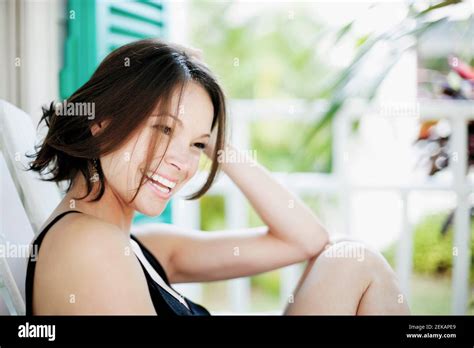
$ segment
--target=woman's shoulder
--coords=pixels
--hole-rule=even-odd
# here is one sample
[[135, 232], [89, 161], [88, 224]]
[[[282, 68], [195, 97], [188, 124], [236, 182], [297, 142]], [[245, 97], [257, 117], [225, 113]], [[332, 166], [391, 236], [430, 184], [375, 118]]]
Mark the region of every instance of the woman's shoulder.
[[[52, 226], [39, 250], [35, 281], [35, 302], [48, 307], [36, 308], [41, 312], [50, 311], [54, 313], [104, 313], [127, 312], [131, 308], [140, 312], [150, 312], [150, 304], [146, 299], [147, 290], [146, 282], [136, 258], [132, 257], [133, 253], [130, 249], [130, 245], [125, 231], [121, 231], [118, 227], [86, 214], [68, 214]], [[119, 302], [126, 291], [139, 296], [144, 296], [145, 300], [139, 300], [127, 307]], [[119, 284], [129, 284], [125, 291]], [[73, 306], [69, 301], [72, 295], [74, 302]]]
[[44, 237], [41, 248], [49, 249], [52, 248], [49, 252], [59, 251], [72, 252], [78, 248], [82, 248], [86, 245], [89, 246], [88, 250], [94, 249], [94, 246], [101, 247], [103, 243], [109, 244], [110, 243], [122, 243], [127, 242], [126, 236], [126, 232], [121, 230], [116, 226], [91, 215], [83, 213], [72, 213], [64, 216], [51, 226]]

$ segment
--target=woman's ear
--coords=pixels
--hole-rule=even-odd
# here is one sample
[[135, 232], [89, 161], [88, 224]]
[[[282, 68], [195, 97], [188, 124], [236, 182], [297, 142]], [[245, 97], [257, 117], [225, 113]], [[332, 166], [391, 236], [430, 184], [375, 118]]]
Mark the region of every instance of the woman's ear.
[[107, 127], [110, 122], [110, 120], [105, 120], [100, 122], [94, 123], [91, 127], [91, 132], [93, 136], [95, 136], [100, 132], [101, 132]]

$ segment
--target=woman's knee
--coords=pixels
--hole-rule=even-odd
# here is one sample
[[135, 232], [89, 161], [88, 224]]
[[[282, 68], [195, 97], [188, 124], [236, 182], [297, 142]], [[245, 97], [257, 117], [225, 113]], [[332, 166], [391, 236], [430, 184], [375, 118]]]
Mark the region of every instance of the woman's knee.
[[353, 240], [342, 240], [337, 242], [332, 243], [325, 248], [323, 252], [319, 254], [316, 261], [323, 267], [333, 268], [333, 270], [342, 269], [346, 272], [353, 272], [359, 275], [366, 275], [369, 277], [384, 275], [392, 275], [393, 271], [381, 253], [361, 242]]

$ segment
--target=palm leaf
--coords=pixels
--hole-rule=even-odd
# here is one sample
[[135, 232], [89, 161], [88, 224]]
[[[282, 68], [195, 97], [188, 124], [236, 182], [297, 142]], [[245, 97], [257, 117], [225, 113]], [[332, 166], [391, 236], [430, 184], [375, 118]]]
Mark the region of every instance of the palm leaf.
[[[322, 155], [320, 147], [313, 148], [312, 145], [322, 130], [327, 129], [332, 123], [334, 119], [344, 106], [346, 101], [352, 96], [347, 92], [345, 87], [360, 73], [360, 70], [372, 49], [378, 43], [382, 41], [386, 41], [392, 44], [392, 56], [388, 61], [384, 62], [380, 73], [373, 79], [371, 87], [367, 97], [367, 101], [371, 102], [377, 93], [378, 88], [382, 83], [387, 75], [399, 59], [402, 53], [413, 46], [417, 42], [414, 40], [408, 44], [403, 39], [407, 37], [411, 37], [420, 38], [425, 32], [434, 27], [446, 22], [447, 18], [443, 18], [436, 20], [424, 20], [427, 14], [434, 10], [459, 3], [459, 0], [448, 0], [432, 6], [421, 12], [411, 16], [394, 27], [382, 33], [375, 36], [370, 35], [367, 39], [360, 47], [350, 65], [341, 72], [338, 76], [322, 93], [323, 96], [330, 96], [329, 104], [327, 109], [324, 113], [315, 123], [310, 126], [296, 146], [300, 150], [296, 152], [296, 159], [307, 165], [318, 156]], [[335, 40], [338, 41], [349, 32], [353, 25], [353, 21], [342, 28], [338, 33]], [[324, 151], [332, 151], [330, 147], [324, 147]], [[415, 27], [412, 27], [413, 18], [416, 18]]]

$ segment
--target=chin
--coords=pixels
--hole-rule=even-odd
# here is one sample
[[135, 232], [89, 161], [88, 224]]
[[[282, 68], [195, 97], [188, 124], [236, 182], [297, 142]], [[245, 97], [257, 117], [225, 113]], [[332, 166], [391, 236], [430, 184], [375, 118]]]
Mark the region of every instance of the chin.
[[151, 199], [148, 196], [144, 197], [136, 197], [141, 199], [135, 205], [135, 210], [140, 213], [149, 217], [156, 217], [162, 214], [166, 207], [169, 201], [163, 201], [155, 199]]
[[161, 215], [164, 210], [166, 206], [166, 203], [163, 207], [159, 208], [158, 207], [150, 208], [151, 207], [141, 209], [137, 209], [138, 212], [149, 217], [157, 217]]

